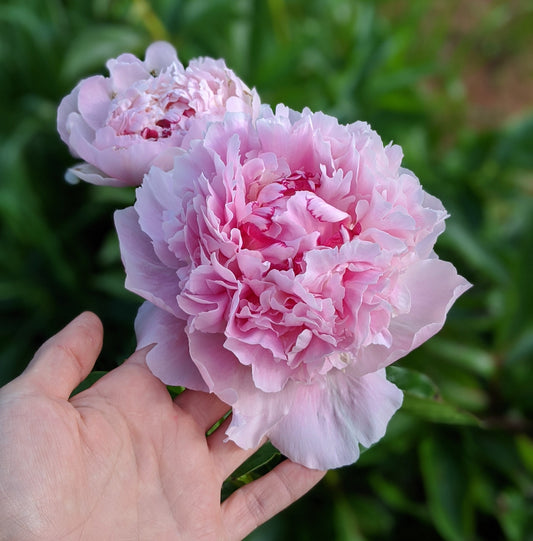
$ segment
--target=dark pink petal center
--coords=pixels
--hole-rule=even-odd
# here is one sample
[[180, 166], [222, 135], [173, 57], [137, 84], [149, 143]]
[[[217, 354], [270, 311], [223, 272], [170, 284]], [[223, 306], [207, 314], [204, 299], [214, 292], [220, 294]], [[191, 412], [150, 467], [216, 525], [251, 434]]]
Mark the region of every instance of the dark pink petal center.
[[279, 181], [284, 188], [283, 195], [287, 197], [293, 195], [298, 191], [308, 191], [315, 192], [316, 188], [320, 186], [320, 179], [315, 175], [308, 172], [298, 170], [295, 171], [289, 176]]
[[160, 79], [155, 78], [151, 81], [141, 81], [136, 88], [130, 88], [125, 94], [115, 97], [107, 122], [108, 126], [112, 127], [117, 135], [138, 135], [146, 140], [156, 140], [170, 138], [175, 130], [183, 131], [186, 127], [185, 123], [187, 119], [195, 115], [196, 111], [190, 104], [188, 97], [176, 89], [172, 79], [167, 76], [161, 76]]

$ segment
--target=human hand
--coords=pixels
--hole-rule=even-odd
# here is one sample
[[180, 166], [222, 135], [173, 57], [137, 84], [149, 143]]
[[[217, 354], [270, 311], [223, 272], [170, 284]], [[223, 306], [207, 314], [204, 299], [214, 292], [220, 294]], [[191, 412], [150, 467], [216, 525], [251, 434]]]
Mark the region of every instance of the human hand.
[[222, 481], [255, 451], [243, 450], [231, 442], [224, 443], [225, 423], [207, 438], [204, 434], [229, 408], [213, 395], [186, 390], [173, 401], [164, 385], [150, 372], [145, 363], [146, 349], [135, 352], [126, 362], [99, 380], [88, 389], [68, 399], [73, 390], [90, 372], [100, 351], [103, 331], [100, 321], [92, 313], [84, 313], [43, 345], [22, 375], [0, 389], [0, 540], [27, 540], [180, 540], [231, 541], [240, 539], [308, 491], [323, 476], [323, 472], [311, 470], [286, 460], [265, 476], [239, 489], [221, 504], [220, 493]]

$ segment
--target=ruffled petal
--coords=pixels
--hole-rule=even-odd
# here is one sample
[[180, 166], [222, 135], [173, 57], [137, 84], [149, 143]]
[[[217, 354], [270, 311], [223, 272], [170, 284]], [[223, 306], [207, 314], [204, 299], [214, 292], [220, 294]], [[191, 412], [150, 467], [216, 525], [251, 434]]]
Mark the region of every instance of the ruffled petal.
[[116, 58], [108, 60], [106, 64], [110, 74], [110, 82], [115, 93], [119, 93], [130, 87], [140, 80], [147, 79], [150, 75], [149, 71], [142, 61], [130, 54], [123, 54]]
[[72, 91], [72, 92], [62, 99], [58, 108], [57, 115], [57, 129], [62, 140], [68, 145], [71, 152], [74, 156], [79, 156], [70, 144], [70, 130], [68, 126], [68, 119], [72, 112], [77, 111], [79, 90], [83, 82], [82, 80]]
[[207, 386], [190, 356], [187, 336], [185, 332], [185, 321], [177, 318], [146, 301], [139, 309], [135, 322], [135, 329], [137, 337], [137, 348], [139, 349], [152, 344], [156, 345], [147, 353], [146, 363], [154, 375], [167, 385], [182, 386], [192, 390], [209, 391]]
[[183, 70], [182, 62], [179, 62], [176, 50], [170, 43], [159, 41], [151, 44], [146, 51], [144, 63], [148, 71], [152, 72], [159, 73], [171, 65], [175, 65]]
[[123, 187], [128, 186], [123, 181], [108, 176], [102, 171], [90, 164], [85, 162], [82, 162], [68, 169], [65, 177], [67, 181], [74, 184], [82, 180], [91, 184], [108, 186]]
[[101, 76], [94, 76], [85, 80], [80, 87], [78, 101], [78, 106], [80, 114], [90, 127], [95, 130], [105, 123], [108, 115], [111, 101], [111, 91], [108, 79]]
[[[169, 247], [169, 236], [165, 228], [165, 223], [171, 222], [174, 230], [183, 228], [183, 224], [173, 218], [175, 213], [179, 210], [181, 201], [174, 194], [172, 188], [174, 180], [170, 173], [166, 173], [158, 168], [153, 168], [150, 172], [150, 179], [137, 189], [136, 194], [137, 199], [134, 206], [139, 216], [139, 224], [144, 233], [149, 236], [155, 253], [160, 261], [166, 266], [176, 269], [184, 266], [184, 262], [178, 260]], [[169, 213], [167, 209], [177, 209]]]
[[315, 384], [293, 386], [292, 391], [292, 399], [290, 408], [287, 413], [271, 431], [269, 436], [273, 444], [285, 455], [292, 460], [310, 468], [322, 470], [344, 466], [355, 462], [359, 456], [359, 444], [368, 447], [378, 441], [385, 433], [388, 422], [402, 403], [402, 392], [386, 379], [384, 370], [358, 377], [347, 376], [343, 371], [336, 371]]
[[[72, 143], [76, 145], [82, 158], [91, 163], [109, 175], [120, 179], [125, 185], [136, 186], [141, 184], [144, 174], [148, 172], [154, 160], [166, 147], [166, 143], [161, 141], [146, 141], [134, 136], [116, 136], [112, 129], [108, 126], [98, 130], [92, 143], [86, 137], [85, 141], [74, 138], [75, 134], [73, 131]], [[88, 155], [88, 160], [82, 152]]]
[[225, 403], [232, 404], [237, 400], [239, 389], [250, 378], [250, 369], [239, 364], [232, 353], [224, 348], [224, 335], [216, 333], [188, 332], [190, 354], [210, 392], [215, 392]]
[[175, 270], [162, 264], [155, 254], [149, 238], [140, 228], [138, 221], [138, 215], [133, 206], [125, 209], [116, 211], [114, 215], [115, 223], [120, 243], [121, 257], [127, 273], [125, 284], [127, 289], [137, 294], [162, 309], [181, 318], [183, 314], [177, 303], [178, 283]]
[[[103, 145], [99, 148], [95, 145], [94, 133], [83, 119], [79, 113], [71, 113], [67, 122], [67, 128], [69, 132], [69, 146], [74, 149], [73, 153], [103, 172], [107, 176], [119, 179], [115, 185], [128, 186], [135, 186], [141, 184], [142, 178], [139, 172], [148, 170], [152, 160], [157, 152], [157, 143], [151, 146], [147, 145], [119, 146], [116, 139], [114, 147], [110, 144], [107, 148]], [[103, 128], [98, 131], [98, 135], [101, 139], [103, 131], [113, 131], [109, 128]], [[107, 138], [112, 139], [113, 136]]]
[[444, 324], [447, 313], [457, 298], [471, 287], [470, 283], [458, 274], [455, 268], [451, 263], [437, 259], [429, 259], [415, 263], [406, 269], [400, 280], [402, 288], [410, 295], [410, 308], [408, 312], [392, 318], [389, 328], [392, 339], [390, 347], [374, 344], [361, 349], [357, 355], [357, 361], [349, 368], [354, 374], [361, 375], [387, 366], [404, 356], [427, 340], [439, 331]]

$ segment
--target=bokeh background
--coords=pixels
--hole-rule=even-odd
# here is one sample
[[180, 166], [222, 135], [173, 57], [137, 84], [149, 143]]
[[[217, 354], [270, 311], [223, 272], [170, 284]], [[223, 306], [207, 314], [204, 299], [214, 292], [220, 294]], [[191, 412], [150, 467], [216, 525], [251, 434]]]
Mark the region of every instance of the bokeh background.
[[57, 103], [83, 76], [105, 72], [105, 60], [127, 51], [142, 57], [147, 44], [159, 38], [173, 42], [183, 63], [196, 56], [221, 57], [270, 104], [281, 102], [299, 110], [306, 106], [338, 116], [344, 122], [367, 120], [387, 141], [392, 140], [404, 147], [404, 165], [416, 172], [426, 190], [442, 199], [451, 216], [436, 249], [441, 257], [452, 261], [475, 287], [456, 302], [443, 332], [403, 360], [389, 373], [406, 391], [405, 407], [395, 416], [384, 439], [362, 455], [357, 465], [330, 472], [322, 483], [305, 498], [251, 535], [250, 540], [410, 541], [416, 539], [444, 541], [533, 540], [533, 39], [533, 4], [528, 0], [204, 0], [1, 0], [0, 13], [0, 384], [8, 381], [21, 371], [39, 344], [82, 310], [94, 310], [103, 320], [107, 334], [98, 370], [110, 369], [134, 349], [133, 320], [140, 300], [126, 291], [112, 219], [112, 210], [132, 204], [133, 190], [66, 184], [63, 172], [75, 162], [55, 132]]

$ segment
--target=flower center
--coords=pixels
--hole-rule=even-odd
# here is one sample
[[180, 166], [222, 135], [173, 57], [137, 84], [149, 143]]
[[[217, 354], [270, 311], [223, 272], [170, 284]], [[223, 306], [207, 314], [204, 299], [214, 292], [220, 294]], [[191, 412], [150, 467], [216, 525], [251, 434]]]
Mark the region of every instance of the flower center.
[[362, 230], [361, 224], [355, 221], [347, 227], [345, 225], [341, 225], [341, 227], [330, 236], [326, 238], [321, 238], [321, 245], [328, 247], [332, 247], [339, 246], [352, 239], [360, 234]]
[[260, 180], [251, 184], [248, 194], [256, 196], [247, 205], [248, 212], [240, 224], [244, 248], [260, 251], [273, 268], [286, 270], [291, 268], [298, 273], [302, 271], [302, 257], [308, 250], [339, 246], [351, 240], [361, 232], [361, 225], [347, 212], [336, 207], [334, 201], [325, 201], [320, 178], [311, 172], [300, 170], [295, 170], [287, 176], [262, 184]]
[[292, 174], [278, 182], [285, 188], [283, 195], [287, 197], [294, 195], [298, 191], [308, 191], [315, 192], [316, 188], [320, 185], [320, 180], [316, 178], [316, 176], [311, 173], [299, 170], [295, 170]]
[[186, 127], [187, 119], [195, 115], [195, 111], [190, 105], [189, 100], [183, 91], [177, 87], [172, 77], [168, 74], [162, 74], [158, 77], [141, 81], [113, 99], [113, 105], [107, 120], [107, 125], [113, 128], [117, 135], [137, 135], [147, 140], [156, 140], [169, 138], [176, 130], [183, 131]]

